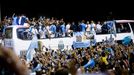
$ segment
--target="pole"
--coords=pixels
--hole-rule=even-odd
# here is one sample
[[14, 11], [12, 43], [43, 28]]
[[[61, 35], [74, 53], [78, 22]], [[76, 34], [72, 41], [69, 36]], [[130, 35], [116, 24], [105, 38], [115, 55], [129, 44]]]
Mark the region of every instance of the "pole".
[[0, 23], [1, 21], [1, 3], [0, 5]]

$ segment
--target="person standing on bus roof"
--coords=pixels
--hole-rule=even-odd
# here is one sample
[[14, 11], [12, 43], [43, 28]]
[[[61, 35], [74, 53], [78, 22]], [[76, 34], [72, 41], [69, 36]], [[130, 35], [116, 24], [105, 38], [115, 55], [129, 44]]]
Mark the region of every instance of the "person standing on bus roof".
[[61, 22], [60, 29], [61, 29], [62, 37], [65, 37], [66, 28], [65, 27], [65, 23], [63, 22]]
[[18, 16], [16, 14], [15, 16], [15, 12], [12, 16], [13, 21], [12, 19], [12, 25], [17, 25], [17, 20]]
[[89, 32], [90, 30], [90, 25], [89, 21], [87, 21], [86, 26], [86, 32]]
[[101, 33], [102, 29], [101, 28], [102, 26], [99, 20], [96, 26], [96, 33]]
[[92, 22], [91, 20], [90, 29], [93, 34], [96, 34], [95, 30], [96, 28], [96, 26], [93, 20]]
[[28, 20], [28, 18], [26, 18], [26, 16], [22, 14], [23, 15], [21, 15], [16, 19], [17, 23], [17, 25], [25, 25], [23, 24], [27, 21], [25, 20]]
[[82, 20], [81, 24], [80, 25], [82, 29], [80, 30], [83, 32], [87, 31], [86, 30], [86, 27], [85, 20]]
[[55, 38], [56, 31], [56, 27], [55, 23], [52, 23], [50, 26], [50, 31], [52, 31], [53, 38], [54, 36]]

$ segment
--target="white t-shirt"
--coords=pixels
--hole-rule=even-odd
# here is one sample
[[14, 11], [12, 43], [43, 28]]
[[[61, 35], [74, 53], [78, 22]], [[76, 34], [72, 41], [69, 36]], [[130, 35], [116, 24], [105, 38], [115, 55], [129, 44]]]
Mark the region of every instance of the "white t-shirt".
[[49, 26], [46, 26], [46, 30], [47, 30], [49, 34], [51, 33], [50, 28]]
[[103, 27], [99, 24], [96, 25], [97, 30], [101, 30], [101, 27]]
[[67, 24], [66, 27], [66, 31], [69, 32], [70, 28], [70, 24]]
[[87, 24], [86, 27], [86, 31], [90, 31], [90, 24]]

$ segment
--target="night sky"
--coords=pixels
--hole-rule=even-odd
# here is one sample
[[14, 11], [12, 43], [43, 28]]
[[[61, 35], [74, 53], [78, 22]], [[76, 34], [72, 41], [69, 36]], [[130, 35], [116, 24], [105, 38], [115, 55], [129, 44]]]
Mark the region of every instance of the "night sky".
[[[88, 0], [90, 1], [83, 1], [85, 0], [80, 1], [76, 1], [72, 2], [73, 1], [69, 1], [61, 0], [63, 1], [54, 0], [56, 1], [48, 0], [44, 0], [44, 2], [39, 0], [34, 1], [32, 0], [27, 0], [9, 1], [9, 0], [4, 3], [1, 4], [2, 8], [2, 16], [9, 15], [10, 17], [13, 13], [20, 14], [22, 13], [27, 15], [29, 17], [33, 17], [33, 16], [37, 17], [41, 15], [43, 15], [49, 17], [54, 17], [61, 18], [63, 17], [64, 19], [72, 21], [73, 20], [79, 20], [84, 19], [89, 20], [93, 19], [94, 20], [105, 20], [109, 16], [111, 16], [113, 17], [109, 19], [134, 19], [133, 4], [130, 2], [122, 2], [111, 0], [111, 1], [109, 0], [101, 2], [103, 0], [99, 1], [99, 0], [94, 1]], [[79, 2], [81, 3], [78, 3]]]

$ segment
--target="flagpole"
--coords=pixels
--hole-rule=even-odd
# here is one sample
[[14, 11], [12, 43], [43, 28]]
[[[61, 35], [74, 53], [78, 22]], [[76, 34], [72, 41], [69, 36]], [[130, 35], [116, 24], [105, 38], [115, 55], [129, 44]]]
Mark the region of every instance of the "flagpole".
[[0, 23], [1, 21], [1, 17], [2, 19], [1, 14], [1, 4], [0, 7]]

